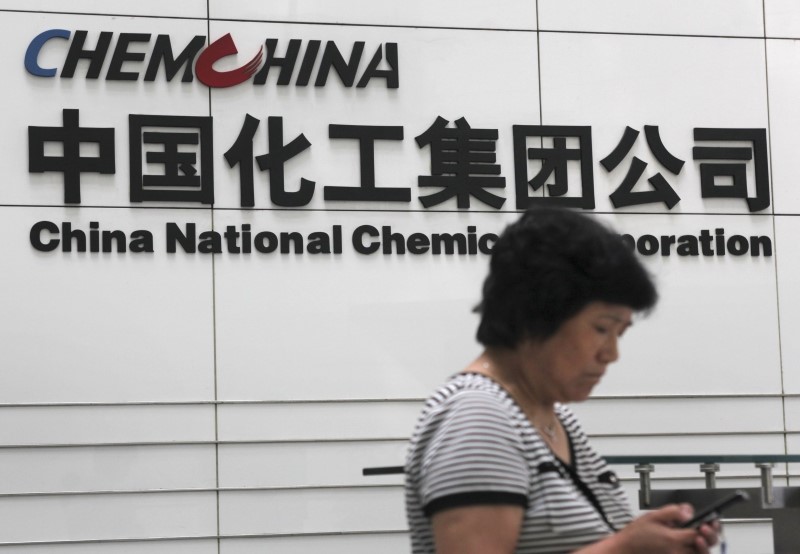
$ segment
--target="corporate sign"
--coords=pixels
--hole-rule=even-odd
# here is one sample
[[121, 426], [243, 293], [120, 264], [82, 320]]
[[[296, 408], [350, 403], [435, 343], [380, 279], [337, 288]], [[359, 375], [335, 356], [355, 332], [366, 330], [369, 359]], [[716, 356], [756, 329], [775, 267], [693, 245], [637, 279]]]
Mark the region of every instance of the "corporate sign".
[[[594, 163], [591, 126], [513, 124], [513, 201], [507, 204], [506, 181], [497, 162], [498, 128], [473, 128], [463, 116], [453, 122], [432, 114], [429, 127], [411, 130], [417, 148], [430, 153], [430, 174], [416, 176], [416, 186], [380, 186], [376, 181], [376, 143], [407, 140], [404, 125], [328, 124], [327, 136], [301, 134], [285, 139], [283, 117], [266, 116], [267, 152], [255, 152], [254, 138], [263, 120], [245, 112], [237, 139], [220, 147], [213, 142], [213, 117], [129, 113], [127, 130], [90, 123], [93, 115], [64, 107], [60, 121], [40, 121], [28, 127], [28, 173], [56, 173], [62, 175], [64, 204], [82, 204], [81, 176], [85, 174], [115, 175], [119, 131], [128, 137], [129, 201], [137, 205], [167, 201], [214, 206], [215, 147], [231, 170], [238, 172], [239, 204], [242, 209], [267, 207], [305, 208], [319, 195], [331, 209], [354, 202], [384, 206], [411, 206], [414, 195], [421, 209], [496, 210], [512, 205], [518, 211], [537, 205], [555, 205], [595, 210]], [[178, 45], [167, 34], [74, 31], [50, 28], [34, 37], [28, 45], [23, 63], [27, 73], [36, 78], [152, 82], [159, 78], [213, 88], [267, 85], [269, 73], [277, 86], [383, 87], [387, 90], [400, 88], [400, 49], [397, 43], [366, 44], [363, 40], [344, 45], [331, 41], [266, 38], [262, 44], [246, 46], [254, 52], [247, 62], [226, 72], [215, 69], [216, 63], [240, 51], [229, 33], [206, 45], [207, 37], [200, 35]], [[194, 224], [166, 223], [163, 243], [166, 252], [250, 254], [339, 254], [348, 246], [358, 253], [474, 255], [490, 253], [496, 234], [479, 232], [474, 225], [451, 233], [396, 233], [390, 226], [362, 225], [344, 231], [342, 224], [310, 233], [251, 228], [249, 224], [229, 226], [223, 231], [200, 229]], [[750, 212], [761, 212], [770, 206], [767, 139], [765, 128], [716, 128], [694, 127], [692, 155], [699, 169], [700, 195], [703, 199], [740, 199]], [[665, 171], [648, 170], [648, 163], [631, 153], [641, 131], [628, 126], [622, 132], [618, 144], [598, 161], [605, 173], [627, 166], [627, 173], [609, 197], [614, 208], [660, 204], [671, 210], [682, 200], [668, 180], [684, 171], [685, 161], [674, 156], [663, 142], [658, 125], [643, 126], [647, 149]], [[30, 229], [30, 243], [38, 251], [148, 253], [157, 249], [153, 232], [145, 228], [127, 232], [92, 222], [88, 228], [77, 228], [70, 222], [37, 221]], [[669, 256], [772, 256], [770, 237], [727, 234], [722, 227], [685, 235], [624, 235], [625, 240], [641, 254]], [[317, 175], [305, 175], [296, 183], [286, 183], [285, 166], [319, 140], [358, 142], [360, 181], [347, 185], [319, 184]], [[268, 177], [268, 206], [256, 204], [257, 178]], [[83, 153], [83, 145], [95, 145], [96, 156]], [[59, 154], [48, 153], [47, 146], [60, 145]], [[41, 61], [45, 49], [52, 65]]]
[[[84, 78], [118, 81], [155, 80], [161, 67], [166, 79], [170, 82], [182, 69], [181, 82], [192, 82], [195, 75], [201, 83], [213, 88], [223, 88], [238, 85], [252, 78], [253, 85], [264, 85], [271, 68], [280, 67], [279, 85], [289, 85], [296, 63], [300, 61], [294, 86], [307, 86], [311, 80], [316, 60], [321, 57], [313, 86], [325, 86], [331, 69], [335, 69], [345, 87], [353, 86], [365, 46], [365, 42], [355, 42], [348, 60], [344, 58], [335, 42], [329, 40], [322, 49], [322, 40], [307, 40], [304, 55], [298, 60], [302, 40], [296, 39], [289, 40], [284, 57], [280, 58], [275, 55], [278, 39], [267, 39], [265, 43], [267, 62], [262, 66], [265, 45], [260, 45], [254, 57], [241, 67], [223, 72], [214, 69], [214, 64], [221, 59], [239, 53], [231, 34], [227, 34], [206, 46], [206, 36], [197, 35], [176, 54], [170, 36], [161, 34], [154, 37], [146, 33], [119, 33], [112, 53], [110, 46], [115, 33], [99, 32], [94, 47], [86, 47], [88, 31], [80, 30], [51, 29], [41, 33], [32, 40], [25, 53], [25, 69], [32, 75], [43, 77], [73, 78], [79, 62], [86, 59], [89, 63]], [[398, 88], [397, 47], [396, 43], [386, 43], [386, 60], [390, 69], [378, 69], [383, 59], [383, 45], [379, 45], [357, 81], [357, 87], [365, 87], [374, 78], [384, 78], [387, 88]], [[44, 47], [53, 40], [69, 43], [60, 68], [39, 66], [39, 55]], [[133, 51], [137, 44], [151, 45], [150, 54]], [[101, 76], [101, 71], [110, 53], [110, 62], [105, 74]], [[137, 68], [142, 62], [144, 73]]]

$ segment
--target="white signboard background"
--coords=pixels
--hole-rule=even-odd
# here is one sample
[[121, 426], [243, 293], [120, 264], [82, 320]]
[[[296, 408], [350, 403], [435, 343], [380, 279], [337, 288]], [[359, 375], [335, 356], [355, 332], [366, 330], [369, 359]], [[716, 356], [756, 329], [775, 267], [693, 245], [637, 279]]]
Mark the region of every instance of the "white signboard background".
[[[622, 356], [590, 401], [575, 408], [603, 454], [798, 453], [800, 354], [793, 339], [799, 329], [800, 252], [795, 252], [800, 198], [795, 191], [800, 53], [789, 37], [800, 38], [800, 10], [786, 0], [738, 2], [506, 1], [487, 12], [478, 2], [277, 2], [257, 6], [248, 2], [72, 2], [66, 15], [60, 2], [3, 1], [0, 24], [8, 50], [2, 61], [6, 115], [0, 132], [4, 177], [0, 192], [0, 284], [0, 476], [0, 513], [0, 545], [11, 552], [310, 552], [403, 552], [407, 550], [400, 477], [362, 477], [363, 466], [399, 465], [423, 397], [478, 353], [473, 313], [488, 258], [475, 256], [357, 254], [349, 240], [358, 225], [390, 226], [395, 233], [496, 233], [515, 217], [512, 125], [591, 125], [597, 217], [634, 236], [692, 234], [724, 227], [727, 236], [768, 236], [774, 256], [646, 257], [660, 287], [662, 302], [653, 314], [638, 321], [622, 343]], [[388, 90], [378, 78], [364, 89], [344, 88], [333, 73], [325, 87], [277, 87], [272, 71], [266, 85], [210, 90], [200, 83], [87, 81], [81, 64], [73, 80], [35, 78], [24, 71], [25, 49], [34, 36], [50, 28], [89, 31], [90, 42], [102, 31], [168, 34], [176, 51], [198, 34], [214, 39], [231, 32], [240, 54], [218, 68], [235, 68], [251, 58], [266, 38], [278, 38], [281, 52], [291, 39], [334, 41], [346, 56], [355, 40], [366, 42], [362, 70], [379, 44], [398, 43], [400, 88]], [[215, 208], [178, 202], [129, 202], [128, 114], [213, 116]], [[423, 210], [416, 176], [430, 174], [430, 150], [413, 142], [439, 116], [498, 131], [497, 152], [508, 200], [499, 212], [474, 200], [470, 210], [457, 210], [454, 201]], [[692, 157], [694, 127], [747, 127], [768, 129], [772, 206], [752, 215], [743, 199], [701, 199], [698, 164]], [[116, 129], [116, 174], [82, 174], [80, 206], [64, 206], [62, 175], [28, 173], [27, 126], [61, 126], [63, 109], [79, 109], [81, 125]], [[266, 154], [266, 117], [283, 116], [285, 141], [304, 133], [313, 146], [286, 163], [287, 189], [306, 177], [318, 187], [308, 209], [273, 209], [266, 173], [255, 171], [255, 210], [240, 209], [239, 176], [221, 157], [238, 136], [246, 113], [261, 120], [253, 153]], [[195, 223], [199, 231], [250, 224], [253, 230], [310, 232], [343, 226], [343, 254], [167, 254], [164, 235], [166, 222]], [[403, 126], [404, 140], [375, 143], [376, 186], [411, 188], [409, 204], [324, 201], [323, 187], [359, 185], [358, 142], [328, 138], [329, 124]], [[43, 219], [87, 230], [93, 220], [105, 229], [153, 231], [154, 253], [37, 252], [29, 243], [30, 226]], [[648, 163], [646, 177], [661, 171], [682, 198], [673, 210], [650, 205], [615, 210], [607, 197], [621, 181], [634, 154]], [[666, 149], [687, 163], [678, 177], [665, 170], [646, 147], [643, 125], [658, 125]], [[627, 125], [641, 132], [634, 151], [610, 174], [598, 162], [615, 148]], [[696, 467], [660, 467], [656, 476], [702, 486]], [[723, 467], [722, 483], [756, 484], [754, 467]], [[68, 43], [54, 39], [42, 50], [41, 66], [59, 67]], [[636, 486], [631, 468], [619, 467], [632, 493]], [[740, 541], [731, 552], [754, 552]]]

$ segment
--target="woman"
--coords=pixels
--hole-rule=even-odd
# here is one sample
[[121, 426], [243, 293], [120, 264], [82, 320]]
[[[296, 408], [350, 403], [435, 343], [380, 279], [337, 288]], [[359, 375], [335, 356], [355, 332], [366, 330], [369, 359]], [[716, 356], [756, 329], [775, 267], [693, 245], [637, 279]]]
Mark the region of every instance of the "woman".
[[406, 464], [406, 500], [413, 553], [464, 554], [526, 553], [545, 554], [705, 553], [717, 540], [716, 525], [692, 529], [678, 528], [693, 515], [690, 505], [670, 505], [633, 519], [616, 477], [591, 447], [577, 420], [564, 403], [584, 401], [618, 356], [618, 340], [632, 323], [633, 313], [654, 307], [658, 296], [649, 275], [618, 235], [589, 218], [566, 210], [541, 209], [530, 211], [505, 230], [493, 248], [489, 274], [484, 284], [477, 338], [486, 350], [474, 361], [440, 388], [427, 402], [412, 439]]

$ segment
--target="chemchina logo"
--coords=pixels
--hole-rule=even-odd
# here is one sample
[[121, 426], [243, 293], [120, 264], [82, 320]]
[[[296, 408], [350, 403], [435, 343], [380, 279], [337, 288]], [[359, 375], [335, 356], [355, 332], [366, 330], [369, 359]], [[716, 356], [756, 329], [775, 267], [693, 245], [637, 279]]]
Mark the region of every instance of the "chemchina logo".
[[[253, 85], [265, 85], [271, 67], [279, 71], [276, 85], [307, 86], [312, 80], [315, 87], [325, 86], [331, 70], [335, 72], [344, 86], [362, 88], [367, 86], [372, 79], [381, 79], [387, 88], [399, 88], [398, 52], [397, 43], [379, 44], [365, 69], [360, 68], [365, 42], [355, 41], [347, 60], [334, 41], [307, 40], [290, 39], [281, 57], [277, 57], [278, 39], [268, 38], [249, 61], [240, 67], [225, 72], [214, 69], [215, 62], [239, 52], [232, 36], [228, 33], [207, 45], [206, 36], [196, 35], [176, 56], [169, 35], [157, 35], [153, 41], [153, 35], [145, 33], [120, 33], [100, 32], [93, 46], [87, 46], [88, 31], [80, 30], [50, 29], [39, 34], [28, 45], [24, 62], [27, 72], [35, 77], [72, 79], [80, 62], [84, 61], [85, 79], [99, 79], [110, 51], [111, 58], [102, 77], [109, 81], [137, 81], [143, 76], [144, 81], [155, 81], [162, 67], [165, 80], [170, 81], [182, 70], [181, 83], [193, 82], [195, 75], [198, 81], [211, 88], [226, 88], [252, 80]], [[40, 60], [43, 50], [48, 50], [47, 59], [63, 59], [60, 67], [42, 67]], [[151, 40], [154, 45], [146, 52], [140, 50], [150, 46]], [[293, 74], [299, 60], [299, 71]], [[116, 38], [113, 50], [110, 44]], [[299, 51], [305, 46], [302, 57]]]

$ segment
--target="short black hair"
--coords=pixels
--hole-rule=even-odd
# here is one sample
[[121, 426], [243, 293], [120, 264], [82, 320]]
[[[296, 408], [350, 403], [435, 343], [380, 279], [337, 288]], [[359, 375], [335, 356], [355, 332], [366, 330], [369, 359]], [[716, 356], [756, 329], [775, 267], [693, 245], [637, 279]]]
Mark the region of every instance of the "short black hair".
[[482, 315], [477, 333], [477, 340], [485, 346], [514, 348], [524, 339], [544, 340], [553, 335], [563, 323], [592, 302], [599, 301], [627, 306], [636, 311], [648, 310], [654, 306], [658, 297], [655, 286], [648, 272], [618, 234], [586, 215], [566, 209], [537, 208], [525, 212], [520, 219], [506, 228], [493, 246], [489, 273], [483, 285], [482, 302], [474, 309]]

